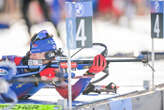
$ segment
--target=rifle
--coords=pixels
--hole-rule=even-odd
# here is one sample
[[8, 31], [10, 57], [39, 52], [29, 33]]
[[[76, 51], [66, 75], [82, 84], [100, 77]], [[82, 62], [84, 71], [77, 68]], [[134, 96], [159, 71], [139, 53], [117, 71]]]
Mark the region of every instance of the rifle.
[[[67, 57], [60, 51], [62, 50], [58, 51], [58, 53], [56, 53], [58, 56], [56, 60], [53, 60], [49, 63], [51, 64], [45, 64], [41, 65], [43, 64], [35, 65], [29, 65], [17, 66], [17, 69], [38, 69], [38, 71], [32, 72], [22, 73], [18, 74], [15, 76], [14, 76], [15, 78], [26, 77], [38, 74], [40, 72], [48, 66], [49, 67], [58, 68], [62, 69], [62, 71], [66, 73], [67, 71], [67, 66], [68, 68], [67, 61]], [[100, 54], [104, 55], [106, 57], [107, 65], [103, 72], [106, 73], [104, 76], [98, 79], [91, 83], [95, 83], [98, 82], [102, 80], [109, 75], [108, 69], [109, 67], [109, 63], [120, 62], [141, 62], [145, 64], [148, 62], [148, 59], [144, 57], [138, 58], [112, 58], [107, 56], [108, 51], [107, 46], [101, 43], [94, 43], [93, 46], [97, 45], [103, 47], [104, 47], [104, 49]], [[83, 49], [85, 48], [82, 48], [70, 57], [72, 58], [71, 62], [71, 67], [73, 71], [77, 69], [79, 70], [86, 69], [87, 69], [92, 65], [93, 61], [93, 57], [87, 58], [85, 58], [73, 59], [74, 56]], [[74, 79], [81, 78], [86, 78], [90, 77], [93, 78], [93, 76], [75, 76]]]

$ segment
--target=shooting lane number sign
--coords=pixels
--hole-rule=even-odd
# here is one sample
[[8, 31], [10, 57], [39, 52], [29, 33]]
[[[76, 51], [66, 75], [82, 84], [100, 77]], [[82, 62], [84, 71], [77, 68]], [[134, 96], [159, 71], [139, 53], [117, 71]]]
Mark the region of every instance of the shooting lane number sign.
[[164, 33], [163, 28], [164, 30], [164, 24], [163, 19], [164, 21], [163, 15], [164, 15], [163, 11], [164, 7], [164, 1], [162, 0], [151, 0], [151, 37], [154, 38], [162, 38], [164, 37]]
[[90, 0], [77, 0], [74, 2], [67, 1], [65, 2], [66, 16], [66, 22], [67, 40], [67, 47], [71, 49], [79, 48], [83, 48], [83, 47], [87, 48], [92, 47], [92, 15], [93, 17], [92, 1]]

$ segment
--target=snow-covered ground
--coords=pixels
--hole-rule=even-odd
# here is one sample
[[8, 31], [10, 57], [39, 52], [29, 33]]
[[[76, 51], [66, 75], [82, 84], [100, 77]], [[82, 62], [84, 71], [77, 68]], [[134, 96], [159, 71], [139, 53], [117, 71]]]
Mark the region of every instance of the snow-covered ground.
[[[93, 20], [93, 42], [99, 42], [104, 43], [108, 46], [109, 52], [109, 56], [119, 52], [128, 53], [134, 53], [134, 55], [138, 55], [139, 52], [143, 50], [147, 50], [151, 51], [151, 47], [150, 24], [150, 16], [144, 17], [136, 17], [131, 23], [131, 28], [126, 27], [125, 22], [121, 21], [120, 25], [115, 25], [109, 21]], [[118, 93], [121, 94], [128, 92], [134, 91], [135, 90], [142, 89], [143, 81], [147, 80], [151, 81], [152, 73], [151, 69], [147, 66], [145, 66], [141, 63], [111, 63], [109, 67], [110, 76], [98, 84], [107, 84], [113, 82], [120, 86]], [[0, 30], [0, 56], [5, 55], [15, 55], [24, 56], [29, 49], [29, 42], [30, 38], [25, 30], [26, 26], [24, 25], [23, 21], [19, 21], [12, 25], [9, 30]], [[62, 97], [53, 89], [43, 89], [30, 98], [34, 99], [52, 101], [56, 101]], [[164, 75], [163, 76], [164, 68], [163, 70], [164, 65], [164, 61], [155, 61], [155, 84], [163, 83]], [[78, 101], [89, 101], [96, 100], [112, 96], [111, 94], [107, 95], [108, 94], [103, 94], [99, 96], [95, 95], [85, 96], [82, 95], [77, 98]], [[62, 36], [62, 40], [59, 40], [59, 38], [55, 37], [54, 38], [58, 46], [65, 48], [65, 40], [66, 36], [65, 29], [65, 25], [63, 21], [60, 25], [61, 34]], [[41, 25], [33, 26], [32, 33], [38, 32], [42, 29], [47, 29], [51, 33], [56, 36], [52, 25], [48, 23], [45, 23]], [[164, 51], [164, 39], [155, 39], [155, 51]], [[96, 78], [102, 75], [103, 73], [96, 74]], [[82, 56], [88, 54], [86, 52], [80, 55]]]

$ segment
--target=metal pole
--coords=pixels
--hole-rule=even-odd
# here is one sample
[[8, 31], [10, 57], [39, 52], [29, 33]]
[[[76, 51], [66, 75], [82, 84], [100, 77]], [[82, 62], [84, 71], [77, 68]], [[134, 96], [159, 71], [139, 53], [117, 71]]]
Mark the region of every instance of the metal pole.
[[[152, 76], [152, 89], [156, 88], [155, 87], [154, 80], [154, 73], [155, 73], [154, 69], [155, 71], [154, 67], [155, 59], [154, 46], [154, 37], [152, 37], [152, 53], [151, 57], [152, 61], [152, 69], [153, 67]], [[160, 31], [159, 24], [159, 15], [156, 15], [156, 19], [154, 29], [153, 31], [157, 34], [156, 37], [159, 38]], [[155, 0], [155, 9], [157, 13], [159, 10], [159, 4], [158, 0]]]
[[152, 69], [153, 67], [152, 74], [152, 89], [156, 88], [155, 87], [154, 82], [154, 71], [155, 73], [154, 68], [155, 59], [154, 46], [154, 38], [152, 38], [152, 55], [151, 53], [152, 58], [151, 56], [152, 62]]
[[72, 110], [72, 92], [71, 79], [71, 62], [70, 49], [68, 49], [68, 98], [69, 110]]

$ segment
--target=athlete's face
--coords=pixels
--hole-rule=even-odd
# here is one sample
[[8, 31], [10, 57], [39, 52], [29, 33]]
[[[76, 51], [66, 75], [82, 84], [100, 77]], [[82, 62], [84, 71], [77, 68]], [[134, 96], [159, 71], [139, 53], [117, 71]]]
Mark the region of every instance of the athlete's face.
[[41, 59], [45, 59], [45, 52], [41, 52], [43, 53], [34, 53], [30, 55], [30, 59], [36, 60]]

